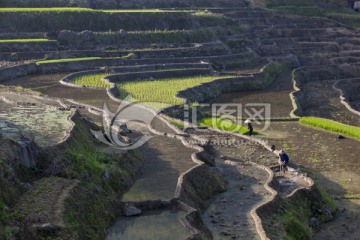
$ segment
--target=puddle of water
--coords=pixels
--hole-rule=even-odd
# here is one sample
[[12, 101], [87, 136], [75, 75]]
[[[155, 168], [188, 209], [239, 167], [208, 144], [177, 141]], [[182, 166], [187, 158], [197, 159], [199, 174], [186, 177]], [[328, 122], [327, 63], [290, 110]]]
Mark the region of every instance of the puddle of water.
[[106, 240], [118, 240], [122, 239], [127, 240], [163, 240], [167, 239], [178, 240], [184, 240], [191, 236], [182, 223], [182, 221], [185, 217], [186, 213], [182, 211], [170, 212], [172, 211], [150, 211], [140, 216], [130, 217], [122, 217], [118, 219], [114, 226], [110, 228]]
[[[0, 102], [0, 119], [1, 119], [15, 125], [25, 137], [32, 139], [32, 137], [39, 146], [51, 146], [63, 140], [65, 133], [69, 130], [71, 123], [68, 119], [71, 111], [60, 111], [53, 107], [44, 105], [40, 106], [18, 106], [10, 105], [1, 101]], [[13, 133], [8, 137], [16, 137]], [[3, 131], [9, 133], [8, 128]], [[17, 131], [9, 131], [15, 133]]]

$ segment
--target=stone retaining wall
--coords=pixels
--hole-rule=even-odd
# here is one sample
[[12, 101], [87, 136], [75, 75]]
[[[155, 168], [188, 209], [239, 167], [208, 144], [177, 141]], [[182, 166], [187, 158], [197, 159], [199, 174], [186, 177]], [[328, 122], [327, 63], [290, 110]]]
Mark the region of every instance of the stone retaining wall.
[[0, 52], [13, 52], [42, 51], [54, 51], [58, 50], [58, 43], [55, 41], [44, 41], [42, 42], [0, 42]]
[[24, 76], [38, 73], [39, 71], [38, 66], [34, 63], [30, 63], [28, 64], [24, 64], [16, 66], [5, 68], [0, 70], [0, 82], [8, 80], [15, 78]]
[[62, 72], [66, 72], [87, 70], [94, 69], [105, 66], [128, 66], [143, 65], [166, 64], [196, 64], [212, 60], [216, 60], [218, 61], [235, 59], [242, 58], [246, 58], [250, 53], [241, 53], [243, 54], [222, 55], [218, 56], [202, 57], [178, 58], [165, 58], [143, 59], [133, 59], [119, 58], [91, 60], [84, 61], [80, 61], [57, 63], [46, 63], [38, 65], [34, 63], [24, 64], [12, 67], [5, 68], [0, 70], [0, 82], [3, 81], [23, 76], [35, 74], [48, 74]]

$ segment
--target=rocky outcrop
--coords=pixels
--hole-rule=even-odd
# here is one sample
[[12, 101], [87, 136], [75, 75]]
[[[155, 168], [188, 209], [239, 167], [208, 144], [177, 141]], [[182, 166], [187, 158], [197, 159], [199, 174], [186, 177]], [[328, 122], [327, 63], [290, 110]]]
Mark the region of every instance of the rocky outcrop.
[[28, 168], [35, 167], [36, 167], [37, 160], [38, 154], [38, 146], [32, 141], [24, 139], [21, 140], [17, 142], [18, 147], [17, 150], [17, 156], [21, 164]]

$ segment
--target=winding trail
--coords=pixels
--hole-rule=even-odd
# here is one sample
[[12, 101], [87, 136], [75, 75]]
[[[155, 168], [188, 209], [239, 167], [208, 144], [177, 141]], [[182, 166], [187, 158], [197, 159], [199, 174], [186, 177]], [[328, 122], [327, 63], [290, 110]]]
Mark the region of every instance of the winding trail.
[[261, 146], [251, 141], [224, 133], [215, 132], [210, 130], [199, 132], [192, 130], [187, 130], [191, 134], [197, 134], [204, 138], [208, 139], [212, 148], [212, 152], [216, 157], [216, 167], [215, 171], [220, 172], [229, 183], [227, 191], [217, 195], [208, 201], [208, 209], [202, 214], [205, 225], [213, 232], [214, 239], [260, 239], [254, 220], [251, 214], [252, 209], [263, 203], [267, 202], [271, 196], [270, 192], [264, 187], [270, 175], [264, 169], [256, 167], [252, 162], [270, 164], [274, 158], [273, 154]]
[[217, 166], [222, 169], [225, 178], [229, 183], [227, 191], [217, 195], [210, 200], [208, 208], [202, 215], [204, 223], [213, 233], [214, 240], [227, 239], [260, 239], [257, 232], [255, 223], [251, 216], [251, 210], [257, 205], [266, 201], [270, 196], [264, 185], [268, 177], [268, 174], [264, 173], [264, 170], [253, 166], [252, 164], [246, 163], [239, 160], [224, 160], [228, 157], [224, 157], [224, 159], [217, 159]]

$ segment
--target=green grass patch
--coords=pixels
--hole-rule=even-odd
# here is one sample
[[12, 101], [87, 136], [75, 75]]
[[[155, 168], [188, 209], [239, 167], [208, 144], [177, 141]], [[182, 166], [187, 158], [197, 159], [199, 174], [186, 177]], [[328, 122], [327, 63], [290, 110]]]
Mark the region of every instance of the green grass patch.
[[320, 178], [321, 175], [318, 173], [311, 170], [307, 168], [300, 168], [300, 170], [305, 172], [308, 173], [309, 177], [313, 180], [315, 184], [318, 189], [321, 196], [323, 202], [335, 212], [337, 208], [337, 204], [333, 198], [329, 195], [327, 191], [324, 187], [321, 179], [323, 179], [323, 177]]
[[79, 11], [83, 11], [81, 12], [88, 11], [95, 11], [95, 10], [88, 8], [79, 8], [73, 7], [63, 8], [60, 7], [56, 8], [0, 8], [0, 12], [60, 12]]
[[47, 42], [54, 41], [56, 40], [51, 40], [43, 38], [36, 38], [32, 39], [0, 39], [0, 43], [20, 43], [37, 42]]
[[360, 199], [360, 194], [358, 194], [346, 193], [343, 198], [346, 199]]
[[[243, 126], [239, 125], [234, 122], [230, 120], [226, 120], [219, 118], [212, 118], [208, 117], [210, 118], [203, 118], [198, 122], [199, 126], [203, 126], [215, 128], [219, 129], [224, 131], [233, 132], [239, 133], [244, 135], [249, 133], [247, 126]], [[253, 131], [254, 136], [255, 135], [259, 133], [257, 131]]]
[[173, 78], [160, 79], [156, 80], [148, 80], [125, 82], [117, 84], [120, 94], [119, 98], [123, 99], [130, 95], [132, 101], [136, 101], [143, 102], [147, 105], [158, 109], [159, 108], [168, 106], [173, 105], [183, 104], [183, 100], [176, 97], [176, 93], [179, 91], [196, 86], [203, 83], [211, 82], [217, 79], [224, 78], [228, 78], [233, 76], [197, 76], [195, 77]]
[[68, 62], [83, 61], [96, 60], [103, 59], [100, 57], [85, 57], [83, 58], [72, 58], [62, 59], [58, 59], [44, 60], [36, 62], [37, 65], [45, 64], [50, 63], [61, 63]]
[[114, 59], [129, 58], [133, 56], [134, 54], [132, 53], [130, 53], [126, 55], [125, 56], [109, 58], [95, 57], [89, 57], [77, 58], [73, 58], [55, 59], [45, 60], [37, 61], [36, 64], [38, 65], [50, 63], [61, 63], [70, 62], [85, 61], [105, 59]]
[[109, 88], [111, 87], [111, 84], [110, 84], [103, 79], [105, 77], [111, 74], [109, 73], [99, 73], [95, 74], [91, 74], [75, 77], [71, 82], [71, 83], [88, 87], [92, 87]]
[[289, 199], [285, 198], [275, 202], [272, 206], [274, 208], [273, 212], [267, 213], [266, 216], [262, 216], [263, 220], [263, 225], [265, 230], [267, 234], [270, 239], [297, 240], [301, 239], [303, 240], [308, 239], [312, 239], [313, 235], [313, 231], [309, 225], [309, 219], [313, 214], [311, 211], [311, 202], [304, 196], [300, 196], [295, 199]]
[[335, 133], [341, 133], [356, 139], [360, 141], [360, 127], [357, 127], [344, 124], [331, 120], [322, 118], [312, 117], [304, 117], [299, 120], [300, 123], [303, 124], [312, 126], [316, 127]]

